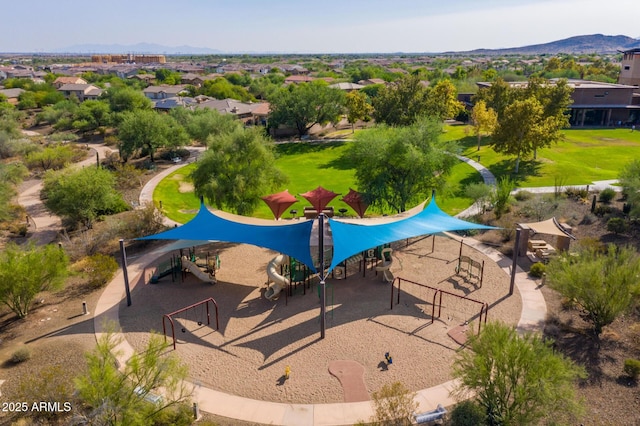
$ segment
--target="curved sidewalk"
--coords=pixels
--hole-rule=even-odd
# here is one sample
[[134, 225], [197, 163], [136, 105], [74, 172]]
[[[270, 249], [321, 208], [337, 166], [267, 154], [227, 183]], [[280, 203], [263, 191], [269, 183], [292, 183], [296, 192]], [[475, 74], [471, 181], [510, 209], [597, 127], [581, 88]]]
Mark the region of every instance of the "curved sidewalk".
[[[200, 410], [228, 418], [257, 423], [281, 425], [346, 425], [368, 420], [375, 414], [375, 409], [371, 401], [347, 403], [313, 404], [289, 404], [255, 400], [197, 386], [194, 393], [194, 401], [198, 402]], [[546, 315], [546, 304], [536, 282], [530, 279], [519, 267], [514, 280], [522, 299], [522, 313], [517, 327], [520, 332], [542, 330]], [[99, 300], [95, 312], [94, 323], [97, 339], [105, 332], [104, 328], [105, 320], [119, 324], [119, 305], [124, 296], [124, 281], [121, 271], [107, 287]], [[415, 400], [418, 404], [418, 412], [433, 410], [440, 404], [450, 406], [457, 402], [449, 393], [455, 386], [455, 381], [448, 381], [437, 386], [417, 391]], [[494, 249], [468, 238], [464, 242], [491, 258], [510, 276], [512, 261]], [[128, 268], [131, 283], [135, 283], [145, 267], [154, 261], [161, 253], [153, 251], [131, 262]], [[160, 173], [146, 185], [140, 196], [140, 204], [152, 201], [153, 190], [159, 181], [183, 165], [176, 165]], [[118, 358], [121, 363], [125, 362], [135, 351], [123, 337], [122, 342], [115, 350], [121, 352]], [[483, 177], [489, 180], [493, 175], [478, 163], [467, 159], [469, 164], [478, 170], [485, 170]], [[458, 235], [448, 234], [450, 238], [460, 239]]]

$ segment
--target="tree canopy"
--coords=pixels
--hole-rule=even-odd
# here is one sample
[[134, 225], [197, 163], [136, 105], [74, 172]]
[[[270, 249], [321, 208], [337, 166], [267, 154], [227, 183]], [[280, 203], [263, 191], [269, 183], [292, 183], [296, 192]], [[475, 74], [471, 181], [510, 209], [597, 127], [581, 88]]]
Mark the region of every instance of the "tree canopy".
[[430, 195], [432, 189], [440, 187], [456, 159], [446, 151], [454, 149], [440, 144], [438, 140], [441, 133], [441, 123], [433, 118], [423, 118], [411, 126], [392, 128], [384, 125], [357, 135], [356, 140], [350, 147], [347, 155], [352, 163], [356, 165], [355, 177], [359, 191], [363, 193], [372, 205], [384, 208], [388, 207], [398, 212], [405, 211], [410, 204], [422, 201]]
[[354, 128], [354, 124], [359, 120], [370, 121], [373, 109], [366, 94], [358, 91], [352, 91], [347, 94], [346, 97], [347, 121], [352, 125], [352, 131]]
[[215, 110], [206, 108], [191, 110], [179, 108], [171, 109], [170, 115], [175, 118], [177, 122], [183, 126], [187, 132], [190, 138], [205, 144], [210, 135], [216, 136], [225, 133], [229, 133], [242, 126], [241, 121], [237, 120], [232, 114], [222, 114]]
[[163, 147], [174, 147], [183, 146], [188, 143], [188, 137], [183, 127], [177, 123], [175, 119], [169, 115], [162, 115], [154, 111], [148, 110], [137, 110], [123, 113], [122, 117], [122, 121], [119, 127], [118, 134], [120, 141], [120, 153], [122, 158], [126, 160], [137, 152], [148, 153], [152, 162], [154, 161], [154, 154], [157, 149]]
[[486, 410], [487, 424], [494, 425], [521, 425], [536, 424], [544, 418], [555, 419], [561, 416], [581, 413], [580, 407], [574, 396], [574, 380], [587, 376], [583, 369], [577, 366], [569, 359], [554, 351], [551, 341], [545, 340], [539, 335], [528, 333], [520, 335], [511, 327], [496, 322], [485, 325], [480, 335], [470, 337], [467, 348], [459, 353], [453, 365], [453, 376], [459, 380], [459, 386], [456, 393], [463, 398], [470, 395]]
[[374, 111], [373, 116], [377, 123], [386, 124], [390, 126], [405, 126], [413, 124], [418, 118], [426, 113], [426, 102], [427, 90], [420, 80], [419, 76], [408, 75], [398, 80], [391, 85], [381, 88], [373, 100]]
[[270, 99], [271, 109], [269, 116], [269, 127], [276, 128], [283, 124], [294, 126], [298, 132], [299, 136], [303, 136], [316, 124], [324, 125], [331, 122], [336, 124], [344, 112], [345, 96], [341, 90], [328, 87], [327, 83], [321, 80], [317, 80], [309, 83], [292, 84], [275, 92]]
[[191, 176], [193, 180], [196, 195], [205, 197], [210, 204], [220, 209], [227, 209], [241, 215], [250, 215], [261, 201], [260, 197], [273, 191], [285, 183], [286, 177], [275, 167], [275, 158], [272, 146], [263, 134], [262, 129], [252, 128], [237, 128], [233, 132], [209, 137], [207, 141], [208, 149], [199, 159]]
[[93, 222], [101, 215], [113, 214], [127, 210], [128, 206], [123, 200], [121, 195], [115, 189], [115, 179], [111, 172], [101, 168], [89, 167], [75, 170], [62, 170], [58, 172], [48, 172], [44, 178], [43, 194], [46, 196], [45, 203], [47, 207], [57, 214], [66, 218], [74, 224], [80, 222], [88, 228], [92, 227]]

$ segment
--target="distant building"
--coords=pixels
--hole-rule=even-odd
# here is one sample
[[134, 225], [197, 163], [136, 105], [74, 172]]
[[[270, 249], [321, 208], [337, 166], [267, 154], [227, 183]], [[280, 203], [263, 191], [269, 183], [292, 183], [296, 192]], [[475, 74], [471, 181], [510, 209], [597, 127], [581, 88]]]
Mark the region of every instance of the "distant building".
[[186, 85], [161, 85], [159, 86], [149, 86], [143, 90], [143, 94], [148, 98], [152, 100], [157, 100], [170, 98], [180, 96], [187, 93]]
[[66, 84], [87, 84], [87, 81], [79, 77], [69, 76], [60, 76], [53, 82], [53, 86], [57, 89], [59, 89]]
[[96, 100], [103, 92], [103, 90], [93, 85], [89, 84], [65, 84], [57, 89], [57, 90], [63, 94], [67, 99], [74, 95], [80, 102], [87, 100]]
[[[574, 89], [571, 96], [573, 103], [569, 106], [570, 114], [570, 125], [574, 127], [595, 126], [601, 127], [621, 125], [630, 125], [640, 122], [640, 106], [635, 102], [639, 99], [634, 94], [637, 87], [629, 85], [582, 80], [568, 79], [568, 85]], [[523, 81], [507, 83], [512, 87], [525, 88], [529, 82]], [[491, 82], [478, 82], [477, 85], [482, 89], [490, 86]], [[551, 79], [549, 84], [555, 84], [558, 79]]]
[[621, 70], [619, 75], [618, 82], [620, 84], [630, 85], [638, 87], [640, 86], [640, 48], [637, 48], [629, 50], [623, 52], [623, 57], [621, 63]]
[[131, 54], [105, 54], [103, 55], [92, 55], [91, 60], [97, 63], [134, 63], [138, 64], [145, 63], [157, 63], [164, 64], [166, 63], [166, 59], [164, 55]]

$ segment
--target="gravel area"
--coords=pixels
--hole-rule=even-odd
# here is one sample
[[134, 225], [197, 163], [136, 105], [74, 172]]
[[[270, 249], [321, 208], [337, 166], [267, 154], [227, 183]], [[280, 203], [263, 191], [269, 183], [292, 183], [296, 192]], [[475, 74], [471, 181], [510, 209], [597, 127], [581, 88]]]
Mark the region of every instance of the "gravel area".
[[[365, 385], [370, 393], [379, 390], [384, 384], [399, 381], [412, 390], [427, 388], [450, 380], [450, 366], [460, 346], [447, 335], [448, 331], [467, 321], [475, 332], [478, 326], [479, 304], [445, 295], [442, 300], [441, 315], [431, 324], [433, 290], [403, 282], [400, 303], [390, 308], [391, 286], [371, 269], [366, 270], [364, 278], [356, 263], [350, 265], [346, 279], [327, 278], [326, 338], [320, 339], [319, 301], [317, 279], [313, 279], [303, 295], [302, 284], [286, 300], [283, 293], [277, 301], [269, 301], [262, 297], [267, 283], [266, 265], [277, 254], [268, 250], [246, 245], [220, 244], [198, 249], [203, 256], [207, 250], [219, 250], [222, 265], [216, 286], [201, 282], [189, 274], [185, 280], [166, 277], [156, 284], [138, 284], [132, 289], [133, 307], [120, 306], [121, 325], [127, 339], [137, 351], [144, 347], [152, 330], [162, 332], [162, 315], [211, 297], [218, 302], [220, 327], [216, 332], [214, 315], [210, 327], [206, 323], [206, 312], [203, 307], [180, 315], [176, 320], [177, 355], [189, 365], [192, 380], [205, 386], [244, 397], [277, 402], [300, 403], [320, 403], [343, 402], [344, 398], [339, 381], [328, 372], [329, 362], [337, 360], [354, 360], [365, 367]], [[479, 262], [485, 261], [483, 284], [457, 276], [455, 270], [461, 243], [445, 237], [413, 239], [395, 247], [392, 271], [395, 277], [417, 282], [486, 303], [490, 306], [488, 321], [499, 320], [515, 326], [520, 318], [521, 298], [517, 291], [508, 298], [509, 278], [495, 263], [466, 245], [462, 247], [463, 254]], [[291, 374], [284, 387], [286, 366], [291, 368]], [[388, 366], [384, 356], [388, 351], [394, 362]]]

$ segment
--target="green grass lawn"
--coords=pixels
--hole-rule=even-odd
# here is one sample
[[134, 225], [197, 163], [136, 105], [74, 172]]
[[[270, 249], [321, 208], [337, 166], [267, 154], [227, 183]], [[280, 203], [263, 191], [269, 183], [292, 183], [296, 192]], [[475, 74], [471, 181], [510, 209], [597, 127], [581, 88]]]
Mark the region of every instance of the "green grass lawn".
[[[300, 194], [314, 189], [319, 185], [345, 196], [351, 187], [355, 188], [353, 167], [343, 157], [350, 142], [331, 142], [329, 143], [297, 143], [277, 145], [276, 150], [278, 156], [276, 164], [288, 177], [290, 181], [276, 192], [286, 189], [300, 200], [289, 208], [298, 210], [300, 216], [304, 207], [311, 205]], [[185, 183], [189, 182], [188, 176], [195, 166], [191, 164], [182, 168], [163, 179], [156, 188], [153, 197], [155, 204], [159, 206], [161, 200], [163, 213], [168, 217], [179, 222], [184, 223], [193, 217], [199, 206], [199, 201], [192, 192], [185, 192]], [[446, 211], [452, 214], [458, 213], [468, 207], [472, 201], [463, 197], [464, 187], [468, 183], [480, 181], [480, 175], [472, 168], [463, 162], [453, 168], [447, 191], [438, 195], [438, 204]], [[262, 203], [252, 216], [263, 218], [272, 219], [273, 215], [267, 205]], [[347, 216], [355, 216], [353, 210], [340, 200], [341, 196], [337, 196], [329, 205], [334, 207], [336, 214], [340, 208], [348, 208]], [[368, 211], [368, 214], [382, 214], [382, 212]], [[288, 219], [289, 213], [282, 216]], [[181, 182], [183, 187], [181, 192]]]
[[[445, 126], [443, 140], [458, 141], [464, 155], [480, 162], [491, 170], [497, 177], [512, 176], [521, 187], [552, 186], [557, 183], [564, 185], [586, 185], [598, 180], [616, 179], [620, 169], [634, 158], [640, 158], [640, 132], [632, 132], [628, 129], [570, 129], [563, 132], [564, 140], [538, 152], [538, 159], [522, 161], [519, 175], [513, 175], [514, 159], [497, 153], [488, 147], [491, 139], [483, 137], [481, 150], [477, 152], [477, 138], [472, 135], [468, 126]], [[309, 203], [298, 195], [314, 189], [319, 185], [344, 195], [354, 186], [354, 169], [343, 157], [350, 142], [331, 142], [327, 143], [294, 143], [277, 145], [277, 166], [289, 177], [289, 182], [277, 191], [287, 189], [300, 200], [289, 209], [298, 209], [298, 216]], [[154, 193], [154, 200], [157, 206], [162, 201], [163, 212], [171, 219], [184, 223], [194, 216], [199, 204], [193, 192], [187, 191], [184, 185], [194, 165], [189, 165], [171, 174], [160, 183]], [[440, 192], [437, 197], [439, 206], [449, 214], [456, 214], [468, 207], [473, 201], [464, 196], [464, 189], [468, 184], [481, 181], [480, 175], [466, 163], [460, 163], [453, 168], [445, 190]], [[254, 213], [255, 217], [272, 219], [273, 215], [264, 203]], [[337, 197], [330, 204], [336, 212], [341, 208], [348, 208], [347, 216], [356, 214]], [[382, 214], [383, 212], [368, 211], [369, 214]]]
[[516, 180], [520, 187], [554, 186], [557, 180], [564, 185], [586, 185], [599, 180], [617, 179], [620, 170], [633, 159], [640, 158], [640, 132], [632, 132], [628, 129], [570, 129], [563, 131], [563, 140], [538, 151], [537, 160], [521, 160], [519, 175], [512, 175], [516, 158], [495, 153], [489, 146], [490, 138], [482, 138], [482, 148], [477, 152], [477, 138], [465, 130], [469, 126], [447, 126], [445, 136], [449, 140], [457, 140], [463, 149], [462, 154], [475, 160], [480, 156], [480, 162], [497, 176], [510, 176]]

